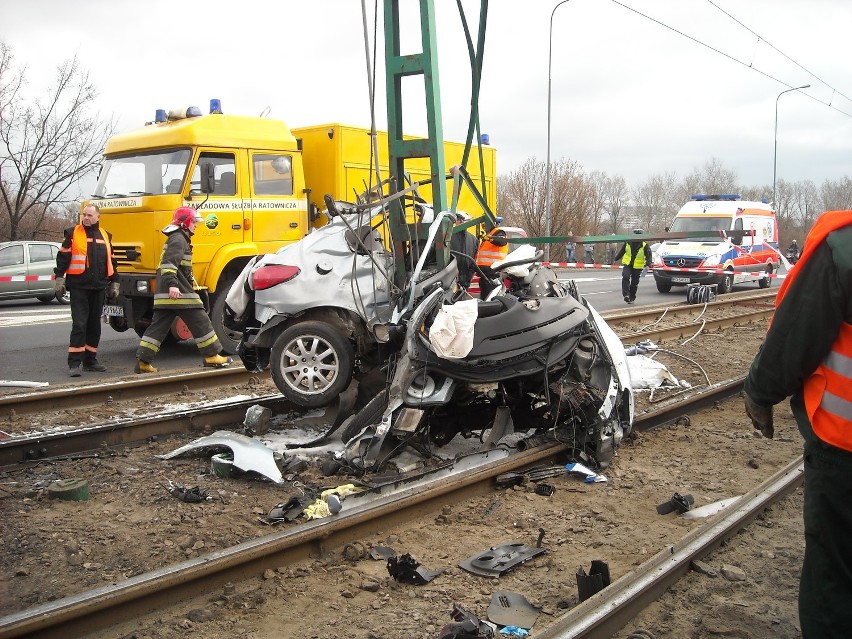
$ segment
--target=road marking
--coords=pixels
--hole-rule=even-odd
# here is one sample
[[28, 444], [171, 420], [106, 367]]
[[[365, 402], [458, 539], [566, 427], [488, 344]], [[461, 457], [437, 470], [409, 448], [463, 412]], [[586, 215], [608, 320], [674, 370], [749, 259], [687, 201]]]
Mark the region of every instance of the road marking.
[[33, 313], [31, 310], [27, 311], [17, 311], [3, 312], [0, 318], [0, 327], [13, 327], [30, 325], [60, 323], [70, 323], [71, 319], [70, 314], [70, 309], [64, 310], [41, 313]]

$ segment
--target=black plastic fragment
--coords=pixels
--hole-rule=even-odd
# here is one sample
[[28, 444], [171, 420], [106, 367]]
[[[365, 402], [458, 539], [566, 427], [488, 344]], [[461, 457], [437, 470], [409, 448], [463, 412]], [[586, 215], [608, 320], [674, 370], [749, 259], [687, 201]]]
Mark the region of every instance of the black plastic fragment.
[[691, 494], [681, 495], [679, 493], [675, 492], [669, 501], [664, 502], [657, 506], [657, 512], [662, 515], [676, 511], [680, 514], [687, 512], [695, 501]]
[[578, 589], [579, 601], [582, 602], [595, 594], [610, 585], [610, 576], [608, 564], [601, 560], [592, 560], [588, 576], [582, 566], [579, 567], [576, 576]]
[[397, 582], [406, 583], [414, 585], [423, 585], [429, 582], [441, 573], [438, 571], [431, 571], [422, 567], [417, 561], [412, 558], [410, 554], [407, 553], [399, 557], [389, 557], [387, 560], [387, 568], [389, 573]]

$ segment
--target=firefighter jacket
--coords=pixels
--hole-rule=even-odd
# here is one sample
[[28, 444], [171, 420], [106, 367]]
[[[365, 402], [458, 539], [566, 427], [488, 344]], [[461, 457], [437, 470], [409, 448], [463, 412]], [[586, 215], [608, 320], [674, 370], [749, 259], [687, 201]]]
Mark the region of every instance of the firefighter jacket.
[[632, 268], [641, 270], [648, 264], [652, 263], [652, 258], [650, 248], [645, 241], [632, 241], [624, 244], [613, 259], [613, 261], [617, 261], [621, 258], [621, 263]]
[[831, 211], [819, 218], [808, 236], [801, 258], [787, 276], [776, 297], [776, 311], [765, 340], [753, 363], [744, 388], [755, 402], [766, 406], [776, 404], [792, 394], [791, 406], [803, 436], [852, 452], [852, 211]]
[[[164, 246], [157, 273], [156, 290], [154, 297], [154, 310], [184, 309], [191, 308], [203, 308], [203, 303], [195, 288], [195, 280], [192, 268], [192, 248], [190, 234], [182, 228], [177, 228], [166, 233], [168, 237]], [[171, 287], [177, 287], [180, 291], [180, 297], [176, 299], [171, 299], [168, 294]]]
[[111, 234], [100, 229], [98, 222], [88, 226], [81, 224], [65, 229], [62, 245], [57, 255], [57, 265], [54, 270], [56, 277], [65, 277], [67, 289], [104, 289], [115, 277], [117, 265], [111, 246]]

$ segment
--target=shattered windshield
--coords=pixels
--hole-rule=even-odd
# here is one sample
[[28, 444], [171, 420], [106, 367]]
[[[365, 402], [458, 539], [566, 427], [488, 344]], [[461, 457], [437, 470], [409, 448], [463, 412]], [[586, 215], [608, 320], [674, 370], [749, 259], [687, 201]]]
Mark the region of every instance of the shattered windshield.
[[712, 231], [707, 236], [691, 237], [688, 239], [697, 241], [706, 240], [711, 240], [718, 241], [720, 238], [719, 231], [726, 231], [730, 230], [730, 217], [683, 217], [677, 216], [674, 221], [670, 231], [673, 232], [685, 232]]
[[183, 148], [107, 158], [104, 163], [93, 197], [98, 198], [124, 197], [170, 193], [180, 193], [186, 172], [192, 153], [190, 148]]

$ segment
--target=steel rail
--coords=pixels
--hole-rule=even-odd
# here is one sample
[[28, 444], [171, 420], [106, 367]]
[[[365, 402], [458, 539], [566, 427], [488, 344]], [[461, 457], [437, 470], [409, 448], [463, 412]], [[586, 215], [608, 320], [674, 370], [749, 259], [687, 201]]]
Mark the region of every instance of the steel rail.
[[[59, 637], [87, 635], [116, 625], [115, 614], [127, 620], [169, 607], [175, 603], [221, 587], [225, 584], [261, 572], [270, 565], [279, 565], [308, 557], [312, 550], [321, 552], [324, 546], [339, 547], [353, 539], [373, 534], [393, 523], [409, 520], [419, 513], [437, 509], [447, 504], [446, 495], [454, 494], [456, 499], [493, 492], [493, 479], [498, 475], [552, 459], [570, 449], [568, 445], [554, 444], [518, 452], [509, 457], [411, 487], [398, 486], [397, 491], [351, 509], [346, 508], [332, 520], [316, 520], [194, 559], [130, 578], [121, 582], [61, 599], [0, 618], [0, 637]], [[642, 429], [676, 420], [683, 412], [712, 402], [736, 392], [743, 382], [739, 379], [705, 389], [704, 396], [669, 404], [639, 416], [633, 426]]]
[[611, 637], [687, 572], [692, 561], [703, 558], [753, 520], [770, 505], [788, 494], [804, 482], [803, 458], [799, 457], [762, 484], [743, 496], [723, 511], [721, 515], [687, 534], [681, 541], [662, 550], [636, 570], [619, 579], [571, 610], [557, 621], [536, 634], [537, 639], [607, 639]]

